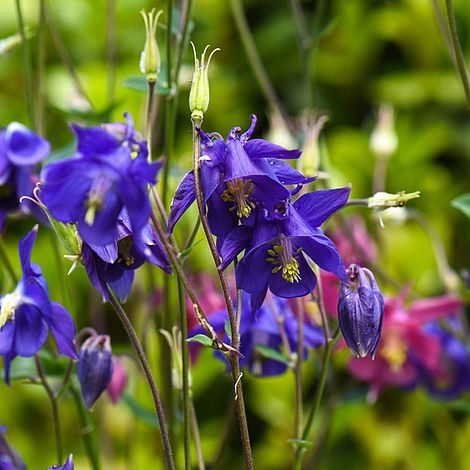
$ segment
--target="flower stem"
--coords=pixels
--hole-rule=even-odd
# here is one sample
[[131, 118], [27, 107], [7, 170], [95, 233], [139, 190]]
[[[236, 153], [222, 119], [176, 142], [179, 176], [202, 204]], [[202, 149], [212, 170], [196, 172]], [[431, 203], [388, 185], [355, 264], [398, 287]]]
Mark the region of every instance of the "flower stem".
[[59, 410], [58, 407], [57, 396], [48, 383], [44, 369], [40, 358], [38, 354], [34, 356], [38, 374], [42, 384], [48, 396], [50, 401], [52, 414], [56, 445], [57, 459], [58, 462], [62, 462], [62, 458], [63, 454], [62, 449], [62, 442], [60, 426]]
[[29, 120], [32, 127], [35, 128], [36, 123], [35, 116], [34, 102], [33, 83], [33, 74], [31, 58], [31, 52], [29, 40], [26, 38], [26, 34], [20, 0], [15, 0], [15, 5], [19, 32], [22, 40], [22, 54], [23, 68], [25, 76], [25, 94]]
[[96, 440], [92, 438], [92, 434], [95, 428], [89, 417], [89, 415], [83, 404], [81, 396], [75, 385], [72, 384], [69, 388], [73, 396], [79, 417], [81, 429], [80, 430], [80, 435], [82, 436], [83, 444], [91, 466], [93, 470], [100, 470], [101, 468], [100, 462], [97, 450]]
[[194, 444], [196, 451], [198, 466], [198, 470], [205, 470], [204, 458], [203, 455], [201, 442], [198, 425], [196, 412], [193, 401], [191, 399], [190, 401], [191, 423], [191, 427], [192, 431]]
[[39, 7], [39, 21], [37, 35], [37, 75], [34, 89], [36, 94], [35, 100], [36, 104], [35, 117], [36, 121], [35, 125], [36, 131], [41, 136], [45, 134], [44, 103], [45, 94], [44, 93], [45, 72], [46, 52], [46, 28], [45, 5], [45, 0], [40, 0]]
[[4, 240], [0, 233], [0, 257], [11, 280], [14, 285], [18, 283], [19, 279], [13, 267], [9, 258], [7, 248], [4, 241]]
[[470, 83], [465, 63], [465, 59], [460, 42], [457, 29], [455, 15], [452, 0], [446, 0], [447, 15], [451, 37], [451, 41], [455, 56], [456, 60], [457, 67], [465, 93], [468, 106], [470, 110]]
[[166, 467], [169, 470], [175, 470], [175, 469], [165, 415], [158, 390], [156, 383], [149, 365], [148, 360], [130, 320], [112, 290], [108, 288], [110, 303], [118, 316], [138, 356], [151, 391], [160, 428], [160, 432], [161, 436]]
[[[294, 426], [295, 430], [294, 435], [296, 439], [302, 439], [302, 425], [303, 427], [302, 418], [303, 405], [302, 388], [302, 359], [304, 350], [303, 317], [303, 310], [301, 298], [297, 298], [297, 336], [298, 334], [297, 343], [297, 356], [294, 369], [295, 383], [295, 421]], [[295, 447], [294, 456], [297, 449]]]
[[146, 119], [146, 134], [148, 154], [148, 162], [151, 163], [152, 161], [152, 139], [153, 117], [153, 109], [154, 93], [156, 82], [153, 80], [147, 80], [147, 90], [148, 88], [147, 96]]
[[188, 334], [185, 295], [183, 285], [180, 279], [178, 279], [178, 292], [180, 316], [180, 324], [182, 339], [182, 345], [181, 349], [182, 359], [182, 393], [183, 415], [184, 445], [184, 450], [185, 470], [191, 470], [191, 456], [190, 452], [191, 432], [191, 410], [189, 384], [189, 361], [188, 344], [186, 340]]
[[287, 115], [276, 93], [263, 65], [252, 34], [249, 28], [245, 12], [241, 0], [230, 0], [233, 16], [246, 53], [249, 61], [262, 92], [273, 110], [276, 110], [282, 118], [287, 128], [291, 129], [291, 125]]
[[108, 71], [107, 80], [107, 100], [108, 106], [111, 106], [114, 100], [116, 76], [116, 9], [115, 0], [107, 0], [107, 14], [106, 37]]
[[[246, 469], [253, 469], [253, 462], [248, 426], [246, 415], [242, 385], [242, 375], [240, 371], [238, 355], [232, 353], [227, 356], [231, 365], [232, 379], [234, 386], [234, 393], [236, 409]], [[204, 207], [204, 199], [200, 175], [200, 136], [198, 130], [201, 123], [195, 120], [193, 123], [193, 161], [195, 188], [197, 204], [202, 226], [216, 267], [219, 268], [221, 264], [221, 260], [210, 230]], [[231, 297], [227, 280], [225, 274], [221, 269], [217, 269], [218, 274], [226, 305], [231, 329], [231, 345], [235, 350], [239, 350], [240, 340], [238, 324]]]

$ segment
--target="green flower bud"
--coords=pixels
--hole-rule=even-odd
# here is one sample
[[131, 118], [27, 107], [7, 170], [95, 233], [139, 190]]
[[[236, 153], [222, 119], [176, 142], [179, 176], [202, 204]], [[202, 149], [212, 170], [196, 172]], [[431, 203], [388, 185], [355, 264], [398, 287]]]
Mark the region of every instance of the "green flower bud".
[[191, 42], [194, 54], [194, 60], [195, 64], [189, 98], [189, 105], [191, 113], [191, 118], [196, 121], [202, 121], [204, 113], [207, 111], [210, 96], [209, 89], [208, 70], [212, 56], [215, 52], [221, 50], [218, 48], [214, 49], [210, 54], [206, 65], [205, 60], [205, 55], [207, 50], [210, 46], [206, 46], [202, 54], [200, 63], [196, 54], [196, 50], [194, 44]]
[[372, 197], [368, 198], [368, 208], [374, 208], [380, 210], [384, 210], [388, 208], [395, 207], [403, 207], [409, 200], [421, 197], [420, 196], [420, 192], [418, 191], [411, 193], [407, 193], [404, 191], [394, 194], [383, 192], [379, 192], [375, 193]]
[[140, 12], [144, 20], [146, 32], [146, 39], [143, 51], [142, 52], [140, 62], [140, 69], [143, 74], [146, 75], [147, 80], [155, 83], [160, 70], [161, 62], [159, 50], [156, 38], [156, 30], [158, 22], [158, 19], [163, 12], [161, 9], [155, 15], [155, 9], [153, 9], [148, 13], [143, 10]]

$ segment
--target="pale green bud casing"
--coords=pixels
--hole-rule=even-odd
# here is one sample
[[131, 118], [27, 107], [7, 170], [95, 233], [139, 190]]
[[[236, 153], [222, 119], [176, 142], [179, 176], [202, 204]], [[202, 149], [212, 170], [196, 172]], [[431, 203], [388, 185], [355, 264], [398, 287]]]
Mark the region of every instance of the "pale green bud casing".
[[153, 9], [148, 13], [143, 10], [140, 12], [144, 20], [146, 32], [146, 38], [144, 48], [141, 55], [140, 62], [140, 70], [146, 77], [148, 81], [156, 82], [160, 70], [161, 62], [160, 54], [156, 38], [156, 30], [159, 18], [163, 11], [164, 10], [159, 10], [155, 15], [155, 9]]
[[395, 131], [394, 116], [393, 108], [389, 105], [383, 104], [379, 110], [378, 122], [372, 133], [370, 141], [370, 147], [373, 153], [379, 158], [385, 159], [388, 158], [396, 152], [398, 145], [398, 138]]
[[210, 96], [208, 75], [208, 71], [211, 59], [214, 53], [220, 50], [219, 48], [214, 49], [210, 54], [207, 60], [207, 65], [205, 62], [205, 56], [206, 52], [210, 46], [206, 46], [202, 54], [200, 63], [197, 57], [196, 50], [194, 45], [191, 41], [191, 44], [193, 49], [195, 65], [189, 97], [189, 105], [191, 113], [191, 118], [196, 121], [202, 121], [204, 113], [207, 111], [209, 103]]

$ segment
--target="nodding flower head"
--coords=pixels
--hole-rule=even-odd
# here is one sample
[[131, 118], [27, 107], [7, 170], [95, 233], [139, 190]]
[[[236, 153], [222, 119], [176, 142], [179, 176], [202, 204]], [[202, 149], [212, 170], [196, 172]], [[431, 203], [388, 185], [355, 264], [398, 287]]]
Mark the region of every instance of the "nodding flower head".
[[341, 283], [338, 307], [338, 316], [340, 328], [348, 346], [357, 357], [374, 356], [380, 340], [384, 310], [384, 300], [372, 272], [353, 263], [347, 270], [348, 280]]

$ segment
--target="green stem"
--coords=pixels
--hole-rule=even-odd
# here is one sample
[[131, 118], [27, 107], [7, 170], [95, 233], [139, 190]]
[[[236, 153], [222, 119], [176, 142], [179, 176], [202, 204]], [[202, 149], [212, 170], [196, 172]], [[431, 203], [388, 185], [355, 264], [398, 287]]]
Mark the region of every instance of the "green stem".
[[[193, 121], [193, 161], [195, 188], [197, 204], [202, 226], [216, 267], [222, 289], [231, 327], [231, 346], [238, 351], [240, 340], [238, 325], [236, 316], [230, 294], [228, 283], [224, 272], [220, 269], [221, 259], [211, 233], [209, 225], [204, 208], [204, 199], [200, 175], [200, 158], [201, 154], [200, 137], [198, 130], [201, 122]], [[247, 420], [242, 385], [242, 375], [240, 371], [238, 355], [231, 353], [229, 356], [229, 361], [231, 365], [232, 379], [234, 386], [234, 393], [236, 409], [246, 469], [253, 469], [253, 462], [248, 425]]]
[[199, 230], [201, 222], [199, 218], [198, 218], [195, 223], [194, 227], [186, 243], [185, 242], [184, 250], [186, 250], [193, 245], [195, 238]]
[[13, 284], [15, 285], [18, 283], [19, 279], [12, 265], [8, 255], [8, 251], [3, 238], [0, 234], [0, 259], [1, 259], [6, 270]]
[[233, 16], [246, 53], [252, 69], [263, 94], [273, 110], [277, 111], [282, 118], [287, 128], [291, 129], [291, 125], [287, 115], [276, 93], [263, 65], [252, 34], [249, 28], [245, 12], [241, 0], [230, 0]]
[[114, 99], [116, 76], [116, 9], [115, 0], [107, 0], [107, 25], [106, 29], [107, 43], [107, 61], [108, 65], [107, 88], [107, 101], [109, 106], [113, 103]]
[[152, 80], [148, 80], [147, 83], [148, 90], [147, 97], [146, 120], [146, 134], [148, 153], [148, 162], [151, 163], [152, 161], [152, 140], [153, 118], [153, 110], [154, 92], [156, 83]]
[[15, 0], [15, 5], [19, 32], [22, 40], [22, 58], [25, 77], [25, 93], [30, 124], [34, 129], [36, 125], [34, 103], [34, 89], [33, 74], [31, 58], [31, 50], [29, 41], [26, 36], [24, 23], [20, 0]]
[[34, 356], [38, 374], [42, 384], [48, 396], [51, 406], [55, 438], [56, 443], [57, 461], [61, 463], [63, 458], [61, 433], [60, 426], [59, 410], [58, 407], [57, 396], [50, 386], [47, 380], [46, 375], [40, 358], [37, 354]]
[[38, 135], [45, 135], [45, 127], [44, 110], [45, 106], [44, 99], [45, 96], [44, 91], [45, 73], [46, 51], [46, 28], [45, 5], [45, 0], [40, 0], [39, 9], [39, 22], [37, 36], [37, 72], [36, 85], [34, 89], [36, 93], [36, 115], [35, 113], [36, 123], [35, 125]]
[[86, 454], [87, 454], [90, 464], [93, 470], [100, 470], [101, 468], [99, 457], [97, 450], [97, 444], [93, 432], [95, 428], [90, 418], [90, 415], [85, 408], [80, 394], [75, 385], [71, 385], [69, 388], [73, 396], [79, 417], [81, 429], [80, 430], [80, 434], [82, 438]]
[[71, 298], [71, 294], [69, 289], [69, 285], [66, 277], [63, 273], [62, 259], [59, 248], [58, 244], [58, 240], [54, 231], [49, 231], [49, 235], [54, 258], [59, 274], [58, 278], [58, 282], [61, 295], [62, 302], [67, 309], [70, 310], [72, 305]]
[[189, 385], [189, 359], [188, 344], [186, 340], [188, 333], [185, 296], [184, 289], [181, 280], [178, 279], [178, 290], [180, 317], [180, 324], [182, 339], [182, 393], [183, 415], [184, 441], [185, 470], [191, 470], [191, 456], [190, 452], [191, 434], [191, 409]]
[[[298, 297], [297, 302], [297, 333], [298, 337], [297, 350], [297, 356], [294, 369], [295, 383], [295, 421], [294, 426], [295, 430], [294, 434], [297, 440], [302, 438], [302, 414], [303, 408], [302, 385], [302, 362], [304, 349], [303, 318], [302, 300]], [[293, 452], [296, 453], [296, 447]]]
[[204, 457], [203, 458], [202, 446], [200, 437], [198, 424], [197, 417], [193, 401], [190, 399], [191, 425], [191, 429], [192, 431], [194, 444], [196, 451], [198, 466], [198, 470], [205, 470]]
[[446, 0], [447, 15], [451, 37], [451, 41], [455, 56], [458, 70], [466, 96], [467, 104], [470, 110], [470, 83], [465, 63], [465, 59], [460, 42], [457, 29], [455, 15], [452, 0]]
[[147, 357], [138, 338], [130, 320], [112, 290], [108, 288], [110, 302], [112, 306], [119, 318], [131, 342], [134, 349], [138, 356], [150, 389], [152, 395], [159, 424], [164, 456], [167, 470], [175, 470], [171, 447], [165, 415], [156, 383], [149, 365]]

